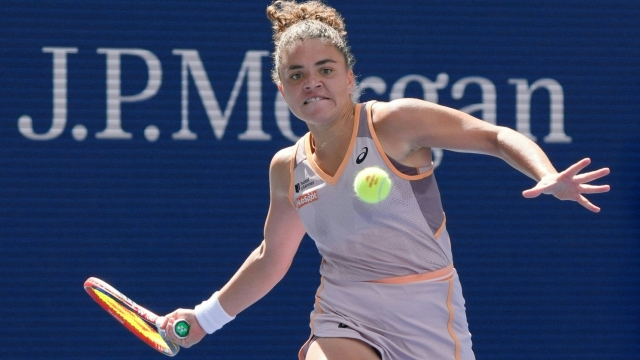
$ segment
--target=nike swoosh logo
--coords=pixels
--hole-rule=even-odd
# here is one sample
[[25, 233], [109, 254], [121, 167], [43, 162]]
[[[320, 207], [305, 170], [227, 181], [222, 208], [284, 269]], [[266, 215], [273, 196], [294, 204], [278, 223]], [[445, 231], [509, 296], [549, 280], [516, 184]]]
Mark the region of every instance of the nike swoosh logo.
[[361, 164], [365, 159], [368, 153], [368, 148], [366, 147], [364, 147], [361, 151], [356, 159], [356, 164]]

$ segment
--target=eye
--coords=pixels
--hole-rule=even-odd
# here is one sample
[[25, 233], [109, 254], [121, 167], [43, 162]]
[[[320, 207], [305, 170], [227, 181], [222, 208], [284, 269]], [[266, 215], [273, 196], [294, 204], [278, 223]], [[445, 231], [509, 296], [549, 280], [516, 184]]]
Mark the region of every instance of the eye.
[[295, 73], [290, 76], [290, 77], [292, 80], [296, 80], [300, 79], [302, 75], [299, 73]]
[[321, 69], [321, 74], [325, 75], [329, 75], [332, 71], [332, 69], [328, 68], [325, 68]]

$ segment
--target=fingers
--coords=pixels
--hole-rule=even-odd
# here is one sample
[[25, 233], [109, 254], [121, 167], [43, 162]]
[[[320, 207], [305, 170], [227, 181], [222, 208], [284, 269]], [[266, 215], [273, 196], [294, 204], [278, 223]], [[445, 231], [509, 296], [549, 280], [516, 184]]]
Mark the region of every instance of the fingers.
[[566, 169], [563, 173], [564, 174], [573, 178], [575, 176], [592, 162], [589, 158], [585, 158], [572, 165]]
[[172, 325], [174, 321], [173, 317], [166, 316], [162, 326], [161, 327], [162, 330], [164, 330], [164, 336], [167, 340], [171, 340], [170, 337], [172, 331]]
[[586, 194], [590, 194], [607, 192], [611, 190], [609, 185], [593, 185], [583, 184], [580, 186], [581, 192], [581, 193]]
[[601, 209], [593, 204], [587, 200], [584, 196], [580, 195], [580, 196], [577, 201], [578, 203], [587, 209], [591, 211], [596, 213], [600, 212]]
[[578, 175], [577, 175], [573, 178], [581, 183], [583, 183], [590, 182], [594, 180], [598, 179], [607, 175], [611, 172], [609, 168], [603, 168], [598, 170]]
[[175, 321], [178, 319], [171, 318], [167, 321], [165, 329], [165, 339], [175, 343], [176, 344], [182, 347], [189, 347], [184, 343], [184, 339], [177, 338], [174, 332], [174, 327]]
[[177, 344], [183, 346], [181, 343], [181, 339], [177, 338], [174, 333], [174, 325], [179, 317], [178, 312], [182, 310], [179, 309], [165, 316], [164, 318], [158, 319], [157, 326], [160, 329], [164, 331], [164, 337], [168, 340]]
[[155, 324], [158, 329], [163, 329], [166, 327], [167, 317], [161, 317], [157, 319]]
[[170, 319], [172, 319], [176, 316], [177, 310], [176, 310], [162, 317], [157, 320], [156, 321], [156, 326], [161, 329], [164, 330], [165, 330]]
[[[577, 199], [574, 200], [587, 209], [593, 212], [598, 213], [601, 209], [597, 206], [593, 204], [589, 201], [583, 195], [579, 195]], [[590, 188], [582, 192], [587, 193], [598, 193], [605, 192], [609, 191], [609, 185], [598, 186], [582, 185]], [[526, 190], [522, 193], [525, 198], [534, 198], [538, 196], [543, 193], [543, 188], [531, 188], [533, 189]]]

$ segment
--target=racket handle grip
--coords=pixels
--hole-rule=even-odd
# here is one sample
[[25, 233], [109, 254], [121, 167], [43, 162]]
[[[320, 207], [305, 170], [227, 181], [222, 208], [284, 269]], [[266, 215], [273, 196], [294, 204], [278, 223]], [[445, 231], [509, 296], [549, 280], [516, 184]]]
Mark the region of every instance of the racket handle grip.
[[[188, 321], [184, 319], [179, 319], [174, 322], [173, 326], [173, 330], [174, 334], [177, 338], [182, 339], [186, 338], [189, 334], [190, 330], [190, 325]], [[156, 326], [161, 332], [161, 334], [164, 338], [164, 331], [160, 330], [160, 327], [165, 318], [161, 317], [156, 320]]]
[[190, 330], [190, 325], [188, 321], [184, 319], [179, 319], [174, 322], [173, 327], [173, 331], [176, 337], [182, 339], [186, 338], [189, 334]]

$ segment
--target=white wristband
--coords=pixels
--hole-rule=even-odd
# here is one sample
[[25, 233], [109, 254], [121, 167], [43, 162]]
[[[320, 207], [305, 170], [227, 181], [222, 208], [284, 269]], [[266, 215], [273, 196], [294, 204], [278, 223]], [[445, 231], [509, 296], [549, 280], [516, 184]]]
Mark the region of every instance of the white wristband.
[[210, 299], [204, 301], [195, 307], [195, 315], [200, 325], [205, 331], [206, 333], [211, 334], [221, 328], [221, 327], [235, 318], [228, 315], [222, 307], [218, 299], [219, 292], [215, 292]]

